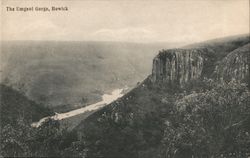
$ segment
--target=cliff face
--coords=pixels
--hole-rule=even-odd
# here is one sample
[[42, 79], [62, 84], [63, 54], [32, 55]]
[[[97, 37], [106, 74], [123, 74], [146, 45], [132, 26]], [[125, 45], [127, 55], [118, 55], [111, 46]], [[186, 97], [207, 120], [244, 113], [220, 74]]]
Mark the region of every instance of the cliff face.
[[159, 53], [154, 59], [153, 61], [152, 80], [153, 83], [157, 82], [158, 83], [162, 83], [177, 84], [182, 85], [187, 82], [191, 80], [198, 79], [201, 75], [203, 68], [204, 63], [203, 60], [202, 54], [202, 50], [198, 49], [173, 49], [169, 50], [164, 50]]
[[216, 78], [219, 79], [227, 81], [229, 81], [233, 79], [240, 81], [248, 81], [249, 83], [249, 72], [250, 54], [250, 44], [248, 44], [235, 50], [230, 53], [223, 59], [221, 63], [218, 64], [215, 69]]
[[238, 81], [249, 82], [249, 74], [250, 52], [250, 43], [242, 45], [236, 45], [230, 50], [219, 50], [208, 48], [173, 49], [167, 50], [163, 50], [154, 58], [153, 63], [153, 67], [152, 71], [151, 80], [154, 83], [156, 83], [182, 86], [189, 81], [194, 80], [205, 77], [214, 79], [219, 80], [229, 81], [233, 79]]

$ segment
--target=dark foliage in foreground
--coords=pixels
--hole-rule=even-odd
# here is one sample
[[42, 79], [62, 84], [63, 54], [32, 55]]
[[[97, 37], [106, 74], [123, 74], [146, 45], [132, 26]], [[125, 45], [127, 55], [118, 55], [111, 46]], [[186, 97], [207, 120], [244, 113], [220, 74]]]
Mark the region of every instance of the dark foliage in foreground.
[[[247, 158], [246, 154], [250, 152], [250, 126], [250, 93], [246, 85], [235, 81], [228, 83], [218, 83], [211, 80], [207, 80], [203, 82], [203, 89], [199, 91], [180, 93], [173, 95], [162, 94], [154, 97], [150, 97], [150, 103], [147, 99], [146, 101], [156, 108], [150, 111], [144, 111], [138, 107], [130, 107], [125, 104], [138, 104], [137, 99], [133, 99], [128, 95], [129, 101], [119, 100], [111, 106], [109, 110], [105, 109], [105, 112], [93, 122], [87, 125], [87, 128], [77, 134], [76, 131], [69, 132], [65, 129], [60, 129], [57, 121], [49, 120], [39, 128], [32, 128], [25, 118], [20, 117], [16, 120], [16, 124], [5, 124], [1, 129], [1, 156], [46, 157], [103, 157], [107, 158], [116, 157], [141, 157], [145, 158], [154, 157], [158, 158], [187, 157], [207, 158], [214, 157], [224, 157]], [[144, 95], [155, 90], [148, 86], [147, 88], [143, 87], [138, 87], [137, 91], [144, 90]]]
[[162, 142], [166, 157], [174, 157], [174, 155], [183, 154], [188, 155], [199, 158], [204, 157], [247, 157], [246, 154], [250, 152], [250, 134], [249, 136], [250, 128], [249, 126], [250, 122], [250, 94], [245, 84], [243, 84], [233, 81], [229, 83], [216, 83], [210, 82], [209, 84], [213, 85], [211, 89], [207, 91], [199, 93], [194, 92], [177, 101], [174, 106], [174, 112], [167, 121], [165, 125], [165, 132]]
[[76, 134], [69, 132], [65, 129], [59, 129], [59, 123], [53, 120], [49, 120], [42, 126], [38, 128], [32, 128], [30, 123], [37, 121], [41, 118], [45, 116], [52, 115], [52, 111], [26, 98], [24, 95], [10, 87], [4, 85], [0, 85], [1, 90], [0, 113], [1, 118], [0, 149], [0, 155], [5, 157], [60, 157], [62, 151], [68, 147], [69, 147], [72, 141], [76, 141]]

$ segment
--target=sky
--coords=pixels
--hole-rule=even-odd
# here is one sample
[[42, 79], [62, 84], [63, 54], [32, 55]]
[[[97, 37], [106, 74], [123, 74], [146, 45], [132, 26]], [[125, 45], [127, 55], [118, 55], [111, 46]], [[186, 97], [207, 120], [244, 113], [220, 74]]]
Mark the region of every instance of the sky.
[[[221, 37], [239, 34], [244, 34], [249, 33], [249, 0], [184, 0], [132, 0], [119, 1], [109, 0], [98, 0], [90, 1], [86, 0], [82, 1], [76, 0], [56, 0], [52, 1], [44, 0], [25, 0], [21, 1], [9, 0], [5, 0], [1, 2], [2, 13], [1, 11], [2, 23], [2, 40], [51, 40], [74, 41], [116, 41], [139, 42], [196, 42]], [[59, 7], [68, 7], [68, 11], [46, 12], [32, 11], [34, 12], [23, 12], [17, 11], [11, 12], [6, 10], [6, 6], [15, 7], [46, 7], [51, 8], [52, 6]]]

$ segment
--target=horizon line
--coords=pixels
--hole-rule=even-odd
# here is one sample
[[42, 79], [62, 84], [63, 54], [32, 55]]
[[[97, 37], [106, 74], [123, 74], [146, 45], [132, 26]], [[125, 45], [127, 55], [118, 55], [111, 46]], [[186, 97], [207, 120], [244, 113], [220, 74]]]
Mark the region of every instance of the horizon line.
[[149, 41], [145, 42], [135, 41], [131, 41], [107, 40], [50, 40], [34, 39], [35, 40], [29, 39], [24, 39], [10, 40], [0, 39], [1, 42], [23, 42], [27, 41], [32, 42], [95, 42], [106, 43], [104, 42], [111, 43], [123, 43], [140, 44], [147, 44], [170, 43], [199, 43], [201, 42], [213, 40], [227, 38], [231, 37], [244, 36], [250, 36], [250, 32], [246, 33], [238, 34], [236, 34], [225, 36], [221, 36], [213, 38], [206, 39], [199, 41], [188, 41], [190, 42], [184, 41]]

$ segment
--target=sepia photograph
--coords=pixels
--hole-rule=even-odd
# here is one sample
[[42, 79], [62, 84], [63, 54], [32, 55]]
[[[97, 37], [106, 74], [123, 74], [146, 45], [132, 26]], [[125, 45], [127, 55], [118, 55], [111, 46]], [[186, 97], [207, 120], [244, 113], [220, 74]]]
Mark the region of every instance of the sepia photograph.
[[0, 25], [1, 31], [0, 42], [0, 158], [8, 157], [83, 158], [250, 158], [250, 17], [249, 0], [1, 0]]

